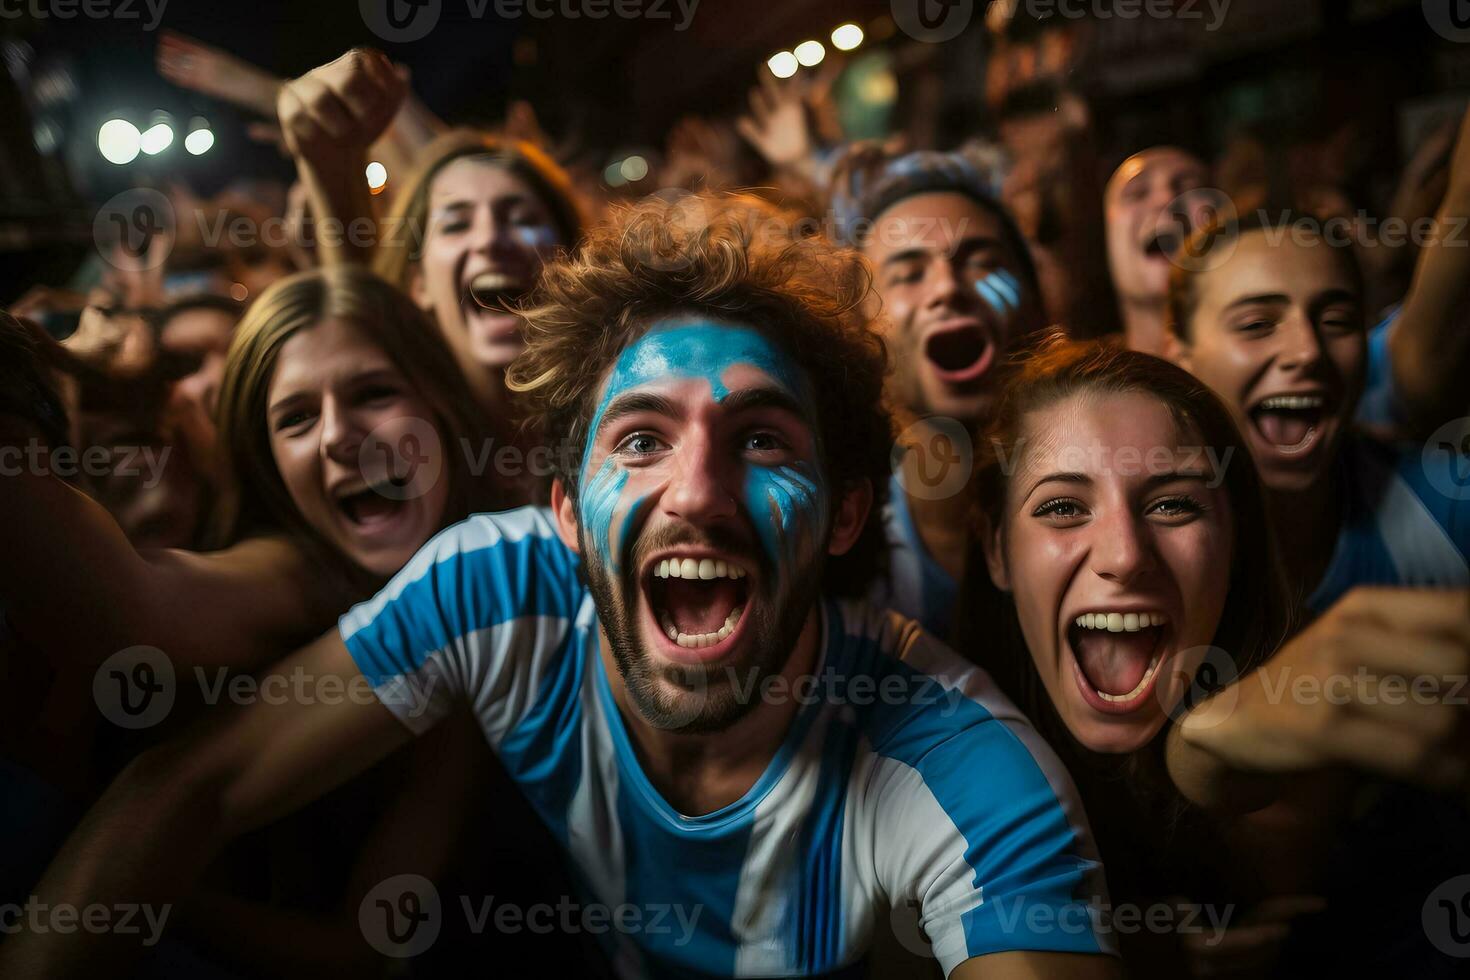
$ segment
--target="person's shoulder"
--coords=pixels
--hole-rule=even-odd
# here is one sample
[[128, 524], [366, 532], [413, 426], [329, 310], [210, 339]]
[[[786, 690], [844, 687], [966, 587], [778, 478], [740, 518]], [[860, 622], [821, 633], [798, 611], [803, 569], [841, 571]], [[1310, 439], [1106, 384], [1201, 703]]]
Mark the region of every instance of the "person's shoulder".
[[872, 678], [864, 686], [875, 686], [874, 702], [868, 710], [859, 713], [859, 721], [869, 728], [875, 750], [883, 752], [888, 743], [917, 731], [927, 731], [933, 738], [988, 737], [994, 722], [1029, 727], [1029, 722], [982, 668], [968, 661], [915, 620], [893, 610], [877, 607], [858, 599], [832, 600], [834, 628], [839, 634], [827, 669], [846, 676], [850, 688], [855, 677]]
[[505, 511], [476, 513], [440, 531], [423, 546], [399, 575], [415, 577], [432, 567], [453, 561], [467, 570], [533, 558], [537, 568], [570, 569], [575, 563], [575, 555], [559, 538], [551, 512], [547, 508], [527, 506]]

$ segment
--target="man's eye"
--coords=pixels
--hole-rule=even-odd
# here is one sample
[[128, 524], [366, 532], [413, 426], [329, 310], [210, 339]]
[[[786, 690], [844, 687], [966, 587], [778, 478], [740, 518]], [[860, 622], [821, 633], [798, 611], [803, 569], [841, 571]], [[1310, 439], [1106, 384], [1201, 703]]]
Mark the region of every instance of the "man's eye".
[[619, 446], [617, 451], [633, 455], [647, 455], [657, 452], [664, 447], [663, 442], [653, 435], [646, 433], [636, 433], [626, 438]]
[[760, 431], [748, 435], [745, 440], [747, 450], [757, 452], [774, 452], [787, 448], [786, 442], [773, 432], [767, 431]]

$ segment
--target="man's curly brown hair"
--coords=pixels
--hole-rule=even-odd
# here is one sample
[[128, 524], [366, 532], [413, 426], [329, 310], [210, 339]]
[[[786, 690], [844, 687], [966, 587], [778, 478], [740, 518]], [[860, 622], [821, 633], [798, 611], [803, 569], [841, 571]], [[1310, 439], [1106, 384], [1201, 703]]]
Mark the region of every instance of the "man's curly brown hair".
[[608, 222], [590, 232], [575, 257], [546, 266], [538, 289], [520, 313], [525, 318], [527, 348], [509, 369], [507, 381], [562, 452], [552, 453], [557, 474], [575, 500], [578, 472], [600, 383], [621, 352], [661, 319], [691, 313], [753, 326], [769, 337], [805, 371], [818, 406], [816, 424], [828, 484], [839, 489], [868, 479], [875, 495], [867, 526], [850, 553], [827, 564], [826, 590], [850, 595], [862, 592], [877, 573], [881, 541], [879, 515], [887, 491], [893, 431], [882, 393], [888, 362], [885, 345], [866, 314], [872, 289], [868, 267], [855, 252], [786, 232], [786, 215], [749, 197], [689, 195], [671, 203], [657, 198], [615, 211]]

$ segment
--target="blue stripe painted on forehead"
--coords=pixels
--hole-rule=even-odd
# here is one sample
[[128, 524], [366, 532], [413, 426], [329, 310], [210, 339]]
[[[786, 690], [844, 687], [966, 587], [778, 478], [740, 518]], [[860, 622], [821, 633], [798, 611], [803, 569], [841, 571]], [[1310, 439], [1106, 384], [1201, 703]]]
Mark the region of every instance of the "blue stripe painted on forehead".
[[662, 320], [620, 354], [611, 371], [603, 395], [592, 418], [583, 463], [585, 467], [599, 424], [611, 401], [627, 390], [670, 378], [700, 378], [709, 382], [714, 400], [721, 401], [730, 393], [722, 378], [725, 371], [739, 364], [750, 364], [767, 374], [804, 405], [812, 405], [802, 371], [789, 356], [756, 329], [732, 323], [698, 319]]

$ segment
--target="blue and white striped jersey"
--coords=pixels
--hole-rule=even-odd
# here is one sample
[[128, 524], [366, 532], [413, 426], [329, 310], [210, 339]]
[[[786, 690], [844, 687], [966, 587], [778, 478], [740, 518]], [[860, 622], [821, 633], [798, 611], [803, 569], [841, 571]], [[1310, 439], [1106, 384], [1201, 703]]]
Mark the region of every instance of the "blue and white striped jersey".
[[[1437, 487], [1426, 468], [1431, 464], [1419, 445], [1401, 448], [1356, 435], [1348, 435], [1336, 463], [1336, 489], [1342, 499], [1343, 523], [1327, 571], [1306, 604], [1315, 611], [1322, 612], [1356, 585], [1470, 586], [1470, 484], [1462, 488], [1451, 482]], [[1447, 466], [1464, 465], [1444, 454], [1439, 454]]]
[[607, 933], [609, 951], [621, 975], [802, 976], [834, 970], [858, 960], [891, 908], [918, 908], [921, 925], [946, 973], [968, 957], [1008, 950], [1113, 952], [1111, 937], [1098, 931], [1088, 903], [1106, 901], [1102, 872], [1075, 789], [1054, 755], [988, 678], [901, 617], [854, 602], [822, 601], [822, 661], [809, 686], [792, 688], [801, 705], [785, 741], [764, 773], [741, 799], [715, 812], [693, 817], [674, 811], [643, 772], [605, 674], [594, 602], [577, 575], [577, 557], [556, 538], [548, 511], [528, 509], [478, 515], [438, 535], [374, 598], [343, 615], [340, 634], [382, 702], [416, 732], [429, 728], [456, 699], [469, 699], [488, 739], [578, 869], [588, 900], [606, 907], [675, 908], [699, 919], [690, 939], [675, 930]]

